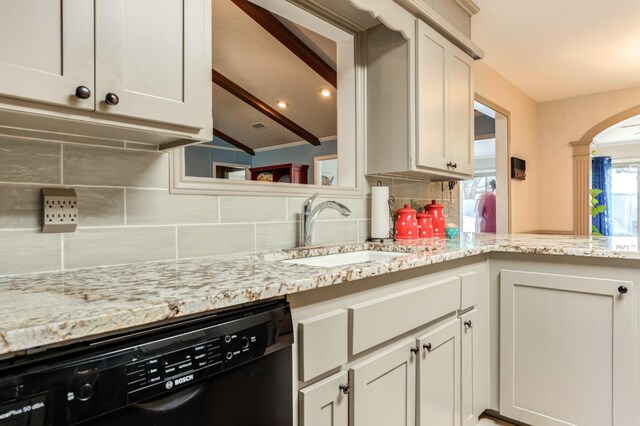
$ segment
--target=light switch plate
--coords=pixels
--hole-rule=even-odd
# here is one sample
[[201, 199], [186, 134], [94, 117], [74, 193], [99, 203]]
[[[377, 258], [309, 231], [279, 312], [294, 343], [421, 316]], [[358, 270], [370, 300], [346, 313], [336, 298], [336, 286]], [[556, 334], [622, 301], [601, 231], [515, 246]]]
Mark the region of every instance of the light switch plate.
[[62, 233], [73, 232], [76, 230], [78, 221], [78, 207], [76, 191], [74, 189], [56, 188], [42, 188], [42, 233]]

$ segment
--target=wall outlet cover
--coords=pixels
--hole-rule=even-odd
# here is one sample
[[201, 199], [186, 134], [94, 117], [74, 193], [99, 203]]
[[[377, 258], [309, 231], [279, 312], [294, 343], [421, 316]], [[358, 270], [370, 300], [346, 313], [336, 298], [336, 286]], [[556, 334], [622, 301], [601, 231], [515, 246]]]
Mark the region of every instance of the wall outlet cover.
[[56, 188], [42, 188], [42, 233], [60, 233], [73, 232], [76, 230], [78, 221], [78, 205], [76, 192], [74, 189]]

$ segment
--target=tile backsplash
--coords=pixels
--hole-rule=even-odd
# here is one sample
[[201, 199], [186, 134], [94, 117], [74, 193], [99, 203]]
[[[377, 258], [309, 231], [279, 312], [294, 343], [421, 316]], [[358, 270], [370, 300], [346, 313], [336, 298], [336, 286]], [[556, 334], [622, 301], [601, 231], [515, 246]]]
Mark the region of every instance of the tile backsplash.
[[[0, 275], [213, 255], [224, 257], [252, 254], [261, 251], [291, 248], [297, 245], [299, 212], [303, 198], [238, 196], [176, 195], [169, 194], [169, 175], [168, 154], [151, 151], [0, 137]], [[41, 234], [40, 229], [40, 188], [53, 186], [70, 186], [77, 190], [80, 220], [77, 232], [68, 234]], [[326, 211], [320, 216], [315, 233], [316, 243], [332, 243], [362, 241], [368, 237], [370, 220], [370, 199], [360, 198], [341, 199], [354, 213], [346, 219], [334, 211]], [[393, 179], [383, 179], [397, 200], [397, 205], [425, 203], [434, 198], [441, 200], [440, 184]], [[454, 193], [454, 204], [459, 203]]]

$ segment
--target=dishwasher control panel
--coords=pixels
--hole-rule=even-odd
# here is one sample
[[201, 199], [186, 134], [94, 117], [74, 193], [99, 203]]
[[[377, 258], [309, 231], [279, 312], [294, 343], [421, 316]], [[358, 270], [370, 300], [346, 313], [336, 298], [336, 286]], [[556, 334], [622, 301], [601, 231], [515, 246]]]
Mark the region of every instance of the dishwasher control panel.
[[129, 363], [125, 366], [129, 402], [137, 402], [167, 391], [186, 386], [194, 382], [250, 360], [263, 354], [266, 347], [266, 341], [268, 337], [268, 330], [263, 324], [251, 328], [226, 334], [181, 349], [165, 352], [151, 351], [156, 354], [150, 358], [146, 356]]

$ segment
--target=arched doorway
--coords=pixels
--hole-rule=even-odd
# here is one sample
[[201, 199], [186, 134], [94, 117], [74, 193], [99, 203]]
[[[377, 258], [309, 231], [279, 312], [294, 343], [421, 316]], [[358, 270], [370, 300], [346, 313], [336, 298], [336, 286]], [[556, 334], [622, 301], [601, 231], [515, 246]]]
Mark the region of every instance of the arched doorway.
[[614, 115], [602, 121], [591, 128], [577, 141], [570, 143], [573, 147], [574, 205], [574, 233], [577, 235], [591, 235], [591, 206], [590, 199], [591, 177], [591, 163], [592, 145], [595, 138], [599, 135], [611, 128], [627, 120], [640, 115], [640, 105], [639, 105]]

